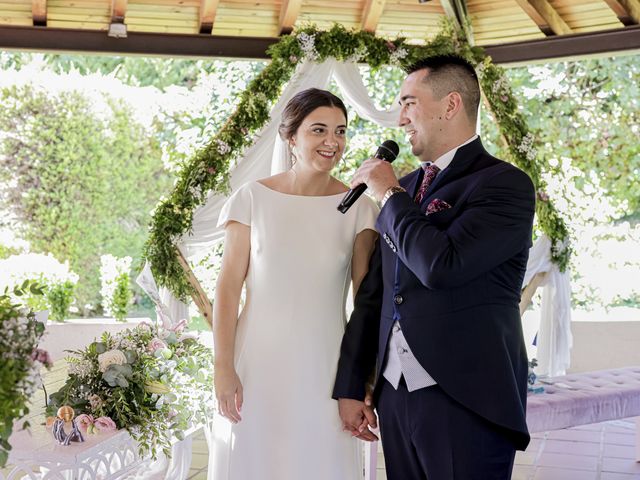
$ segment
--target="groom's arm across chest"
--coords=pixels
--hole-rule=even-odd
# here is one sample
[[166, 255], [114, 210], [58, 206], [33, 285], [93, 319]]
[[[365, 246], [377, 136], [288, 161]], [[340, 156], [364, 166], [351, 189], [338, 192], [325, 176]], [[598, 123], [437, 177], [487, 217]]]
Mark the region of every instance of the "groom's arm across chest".
[[[535, 196], [533, 184], [525, 173], [508, 164], [502, 162], [496, 166], [470, 175], [464, 183], [466, 194], [452, 201], [451, 210], [426, 215], [408, 194], [394, 194], [381, 210], [376, 228], [398, 257], [426, 287], [434, 289], [451, 288], [462, 285], [502, 263], [531, 245], [531, 228], [535, 206]], [[434, 196], [439, 197], [440, 190]]]

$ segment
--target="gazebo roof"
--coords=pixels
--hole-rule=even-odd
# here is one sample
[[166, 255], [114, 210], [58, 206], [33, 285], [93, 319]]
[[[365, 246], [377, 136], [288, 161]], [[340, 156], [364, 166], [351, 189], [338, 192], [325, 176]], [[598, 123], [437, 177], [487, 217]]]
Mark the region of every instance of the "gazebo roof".
[[470, 19], [473, 38], [476, 44], [485, 47], [496, 63], [515, 62], [626, 50], [640, 49], [640, 0], [17, 0], [0, 0], [0, 48], [178, 55], [219, 56], [246, 58], [266, 58], [265, 48], [296, 27], [310, 23], [325, 29], [338, 22], [348, 28], [368, 30], [391, 38], [402, 36], [416, 43], [422, 43], [436, 35], [442, 16], [460, 18], [465, 10]]

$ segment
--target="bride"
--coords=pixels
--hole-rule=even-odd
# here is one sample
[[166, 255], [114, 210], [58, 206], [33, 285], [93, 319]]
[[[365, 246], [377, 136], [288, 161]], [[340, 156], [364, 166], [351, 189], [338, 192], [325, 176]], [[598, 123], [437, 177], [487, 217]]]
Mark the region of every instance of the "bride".
[[[225, 248], [214, 300], [215, 384], [219, 413], [214, 421], [211, 480], [355, 480], [362, 476], [359, 441], [344, 431], [338, 414], [337, 401], [330, 399], [345, 322], [345, 303], [350, 284], [356, 292], [365, 274], [376, 238], [374, 227], [378, 207], [367, 197], [361, 197], [345, 215], [335, 209], [348, 188], [329, 174], [341, 158], [346, 144], [347, 110], [339, 98], [325, 90], [309, 89], [296, 94], [286, 106], [279, 129], [280, 136], [290, 147], [294, 163], [291, 169], [283, 173], [244, 185], [235, 192], [223, 207], [217, 224], [225, 228]], [[240, 314], [239, 308], [243, 284], [246, 288], [246, 301]]]

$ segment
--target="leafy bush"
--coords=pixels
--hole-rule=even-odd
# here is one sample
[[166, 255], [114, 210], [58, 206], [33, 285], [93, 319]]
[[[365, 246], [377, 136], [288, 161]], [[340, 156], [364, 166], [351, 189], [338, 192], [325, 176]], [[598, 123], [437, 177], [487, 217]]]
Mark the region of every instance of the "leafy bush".
[[86, 311], [99, 303], [99, 252], [107, 251], [119, 256], [139, 257], [147, 234], [146, 227], [150, 217], [149, 212], [162, 192], [169, 189], [170, 177], [164, 170], [158, 141], [149, 129], [138, 123], [130, 108], [118, 100], [99, 94], [88, 95], [77, 91], [58, 91], [27, 85], [0, 88], [0, 193], [1, 205], [13, 214], [21, 228], [18, 234], [30, 243], [32, 250], [51, 252], [56, 258], [69, 261], [71, 268], [82, 277], [75, 293], [79, 309]]
[[30, 253], [26, 254], [14, 255], [0, 261], [0, 270], [4, 273], [0, 283], [0, 289], [8, 288], [10, 292], [25, 281], [35, 281], [41, 286], [44, 294], [33, 294], [28, 290], [24, 291], [22, 301], [24, 305], [35, 311], [49, 310], [49, 318], [58, 321], [64, 321], [68, 316], [73, 300], [74, 291], [79, 277], [69, 269], [68, 262], [61, 263], [51, 254], [43, 254]]
[[101, 266], [100, 270], [102, 287], [101, 290], [103, 308], [106, 315], [112, 316], [119, 321], [124, 321], [127, 314], [129, 305], [132, 297], [132, 292], [130, 286], [130, 270], [132, 261], [131, 257], [126, 257], [119, 259], [111, 255], [103, 255], [101, 258]]

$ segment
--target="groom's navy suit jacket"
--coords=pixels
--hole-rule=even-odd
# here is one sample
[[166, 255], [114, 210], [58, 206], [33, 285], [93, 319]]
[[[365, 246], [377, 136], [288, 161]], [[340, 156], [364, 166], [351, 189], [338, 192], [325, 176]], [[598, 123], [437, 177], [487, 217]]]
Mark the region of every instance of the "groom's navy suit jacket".
[[[366, 383], [375, 367], [376, 388], [374, 398], [379, 390], [387, 345], [393, 323], [397, 319], [408, 344], [419, 362], [449, 396], [494, 424], [505, 428], [517, 448], [524, 449], [529, 440], [525, 419], [528, 365], [519, 312], [520, 293], [531, 243], [535, 196], [533, 184], [526, 174], [512, 165], [492, 157], [478, 139], [458, 149], [450, 165], [437, 176], [419, 206], [412, 200], [424, 175], [420, 168], [399, 181], [408, 192], [393, 195], [381, 210], [376, 226], [380, 236], [371, 260], [369, 270], [357, 293], [353, 312], [344, 334], [333, 397], [364, 399]], [[426, 216], [427, 206], [436, 199], [444, 201], [451, 207]]]

